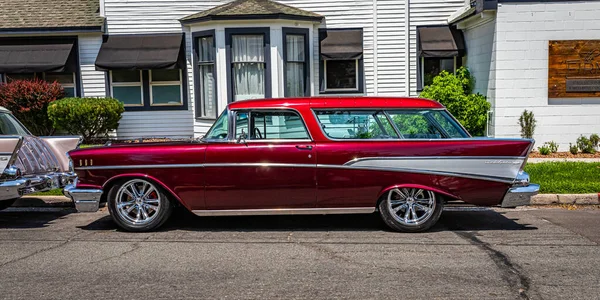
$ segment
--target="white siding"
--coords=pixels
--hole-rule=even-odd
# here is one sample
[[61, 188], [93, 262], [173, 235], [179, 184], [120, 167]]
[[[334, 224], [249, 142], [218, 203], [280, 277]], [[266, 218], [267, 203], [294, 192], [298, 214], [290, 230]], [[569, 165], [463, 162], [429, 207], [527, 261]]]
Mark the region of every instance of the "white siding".
[[407, 96], [406, 79], [406, 61], [405, 40], [406, 35], [405, 26], [406, 18], [407, 14], [405, 10], [405, 1], [401, 0], [379, 0], [377, 3], [377, 39], [376, 43], [377, 61], [377, 94], [387, 96]]
[[598, 19], [600, 12], [600, 1], [577, 1], [575, 2], [529, 3], [503, 3], [499, 6], [497, 14], [496, 75], [496, 95], [495, 128], [497, 137], [518, 137], [520, 133], [518, 119], [521, 113], [526, 109], [534, 112], [537, 124], [534, 137], [539, 145], [551, 140], [559, 143], [561, 150], [566, 151], [569, 143], [574, 143], [577, 137], [582, 134], [588, 136], [592, 133], [600, 133], [600, 99], [580, 98], [572, 98], [560, 100], [548, 99], [548, 41], [554, 40], [600, 39], [600, 23]]
[[79, 46], [79, 55], [82, 85], [82, 96], [87, 97], [104, 97], [106, 93], [105, 89], [106, 85], [105, 78], [105, 72], [101, 71], [96, 71], [95, 66], [95, 61], [102, 43], [102, 34], [88, 34], [84, 35], [80, 35], [78, 40]]
[[410, 58], [409, 62], [410, 66], [410, 96], [417, 96], [417, 74], [416, 70], [417, 66], [416, 59], [417, 59], [416, 48], [416, 26], [447, 24], [447, 20], [449, 16], [460, 8], [465, 5], [465, 0], [410, 0], [409, 8], [410, 12]]

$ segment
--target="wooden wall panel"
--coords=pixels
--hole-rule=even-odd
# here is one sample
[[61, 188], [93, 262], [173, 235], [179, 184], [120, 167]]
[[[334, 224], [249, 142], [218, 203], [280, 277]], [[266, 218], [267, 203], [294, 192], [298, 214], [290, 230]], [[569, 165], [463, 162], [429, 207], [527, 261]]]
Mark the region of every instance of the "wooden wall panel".
[[577, 98], [600, 97], [600, 40], [563, 40], [561, 41], [549, 41], [548, 91], [548, 98]]

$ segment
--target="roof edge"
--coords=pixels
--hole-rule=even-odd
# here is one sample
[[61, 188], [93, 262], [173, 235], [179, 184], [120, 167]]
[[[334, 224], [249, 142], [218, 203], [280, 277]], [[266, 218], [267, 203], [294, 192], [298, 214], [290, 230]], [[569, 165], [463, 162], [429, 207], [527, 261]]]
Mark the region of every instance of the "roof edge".
[[8, 34], [12, 33], [16, 34], [39, 33], [67, 33], [84, 32], [82, 33], [96, 32], [100, 33], [104, 32], [104, 26], [102, 25], [100, 26], [85, 26], [63, 27], [42, 27], [20, 28], [0, 28], [0, 33], [4, 34]]
[[237, 15], [211, 15], [195, 18], [191, 18], [189, 19], [183, 18], [179, 20], [183, 25], [205, 22], [214, 21], [225, 21], [248, 20], [277, 20], [275, 19], [288, 20], [303, 21], [316, 22], [320, 23], [325, 18], [322, 16], [302, 16], [298, 15], [288, 14], [278, 13], [280, 14], [259, 14]]

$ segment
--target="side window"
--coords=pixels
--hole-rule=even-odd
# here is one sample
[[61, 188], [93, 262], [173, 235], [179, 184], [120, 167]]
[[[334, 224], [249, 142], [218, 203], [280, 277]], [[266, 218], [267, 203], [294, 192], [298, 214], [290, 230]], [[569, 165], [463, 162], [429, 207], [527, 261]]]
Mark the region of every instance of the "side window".
[[358, 111], [336, 110], [328, 110], [326, 111], [315, 111], [318, 120], [326, 135], [331, 138], [340, 139], [397, 139], [398, 136], [392, 126], [383, 112], [379, 111]]
[[429, 111], [401, 110], [403, 111], [389, 111], [388, 113], [402, 135], [406, 139], [439, 139], [444, 137], [440, 129], [432, 121], [431, 116], [428, 116]]
[[227, 140], [228, 134], [228, 110], [224, 110], [224, 111], [218, 119], [207, 133], [204, 138], [206, 139], [215, 140]]
[[251, 126], [250, 139], [254, 140], [283, 139], [310, 139], [306, 128], [301, 118], [297, 113], [288, 111], [281, 111], [265, 112], [257, 111], [255, 112], [251, 112]]

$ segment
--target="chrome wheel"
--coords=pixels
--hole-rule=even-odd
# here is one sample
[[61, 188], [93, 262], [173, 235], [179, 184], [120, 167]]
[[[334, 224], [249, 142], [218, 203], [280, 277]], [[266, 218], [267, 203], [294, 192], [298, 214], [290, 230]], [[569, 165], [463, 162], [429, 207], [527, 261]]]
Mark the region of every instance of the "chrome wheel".
[[387, 199], [387, 208], [394, 219], [400, 223], [407, 226], [417, 226], [422, 224], [428, 220], [434, 213], [436, 206], [435, 194], [432, 192], [427, 190], [412, 188], [396, 188], [389, 191]]
[[116, 195], [116, 200], [115, 204], [116, 211], [119, 215], [124, 220], [134, 225], [143, 225], [148, 223], [156, 218], [161, 208], [161, 195], [155, 186], [150, 182], [140, 179], [135, 179], [125, 182], [119, 189]]

